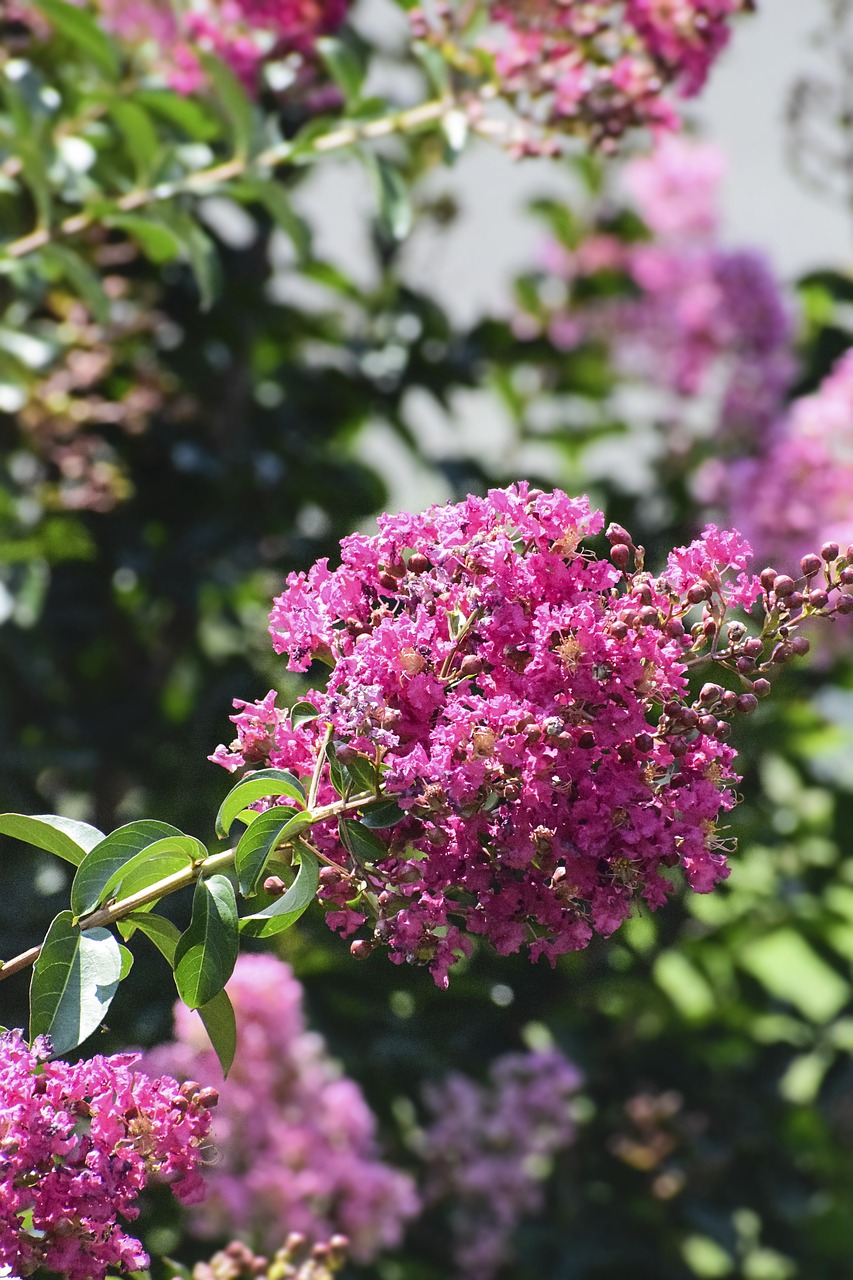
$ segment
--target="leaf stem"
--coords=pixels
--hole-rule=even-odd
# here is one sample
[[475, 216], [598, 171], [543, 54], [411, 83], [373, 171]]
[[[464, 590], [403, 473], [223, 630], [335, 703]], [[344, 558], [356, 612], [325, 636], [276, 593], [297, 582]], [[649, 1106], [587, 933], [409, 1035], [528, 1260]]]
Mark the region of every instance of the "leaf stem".
[[[198, 860], [191, 865], [126, 898], [110, 903], [80, 918], [77, 923], [81, 931], [99, 927], [109, 927], [139, 908], [195, 883], [202, 876], [223, 870], [234, 864], [236, 849], [232, 848]], [[355, 811], [376, 798], [373, 793], [363, 793], [350, 799], [336, 801], [313, 811], [312, 826], [329, 818]], [[30, 948], [11, 959], [0, 963], [0, 981], [12, 976], [35, 963], [41, 952], [41, 944]]]

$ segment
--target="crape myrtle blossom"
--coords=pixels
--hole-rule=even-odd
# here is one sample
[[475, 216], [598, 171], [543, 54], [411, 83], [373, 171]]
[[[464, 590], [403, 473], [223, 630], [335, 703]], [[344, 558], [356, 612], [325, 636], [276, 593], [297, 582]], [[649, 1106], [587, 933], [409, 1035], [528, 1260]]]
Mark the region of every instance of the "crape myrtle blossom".
[[[732, 17], [750, 7], [744, 0], [632, 0], [615, 4], [610, 0], [494, 0], [486, 6], [491, 22], [475, 47], [493, 59], [497, 91], [517, 108], [520, 119], [535, 127], [517, 137], [518, 150], [548, 148], [548, 131], [580, 133], [606, 149], [631, 128], [672, 129], [679, 121], [668, 90], [686, 98], [700, 91], [712, 64], [728, 40]], [[456, 32], [457, 18], [462, 27], [470, 21], [470, 6], [426, 5], [410, 14], [417, 37], [436, 40], [445, 49], [456, 40], [464, 41], [464, 30]], [[544, 138], [535, 128], [545, 127]]]
[[767, 448], [755, 457], [740, 459], [724, 468], [715, 468], [704, 477], [713, 497], [724, 506], [763, 556], [796, 573], [801, 560], [817, 544], [828, 540], [844, 545], [853, 542], [853, 351], [842, 356], [815, 392], [794, 401], [787, 412], [777, 420]]
[[197, 52], [210, 52], [229, 65], [251, 93], [257, 90], [262, 66], [269, 61], [289, 59], [294, 80], [313, 57], [316, 38], [336, 31], [346, 16], [350, 0], [193, 0], [187, 5], [176, 5], [170, 0], [96, 0], [105, 26], [117, 37], [150, 53], [152, 63], [178, 92], [190, 95], [204, 86], [205, 74]]
[[138, 1214], [137, 1199], [153, 1176], [166, 1181], [183, 1203], [195, 1203], [205, 1193], [199, 1165], [217, 1091], [179, 1085], [169, 1076], [154, 1078], [133, 1069], [139, 1054], [100, 1055], [73, 1065], [49, 1058], [50, 1042], [40, 1037], [30, 1049], [17, 1031], [0, 1034], [0, 1273], [22, 1278], [42, 1268], [78, 1280], [102, 1280], [109, 1268], [135, 1272], [148, 1266], [148, 1257], [139, 1242], [125, 1232], [116, 1219], [133, 1220]]
[[[651, 155], [634, 160], [625, 167], [625, 185], [648, 235], [625, 240], [607, 229], [614, 209], [604, 207], [601, 225], [591, 225], [575, 244], [548, 243], [542, 258], [546, 271], [565, 280], [566, 302], [545, 315], [545, 326], [556, 347], [570, 349], [589, 341], [605, 345], [616, 374], [661, 394], [660, 417], [672, 423], [689, 416], [695, 424], [700, 401], [708, 427], [729, 454], [760, 450], [781, 408], [794, 374], [792, 313], [768, 259], [758, 251], [720, 245], [719, 187], [725, 166], [718, 149], [683, 138], [665, 137]], [[601, 272], [624, 279], [623, 291], [596, 297], [594, 285]], [[662, 442], [670, 450], [687, 448], [673, 424]]]
[[[326, 689], [309, 694], [319, 716], [307, 722], [276, 706], [273, 692], [256, 705], [238, 704], [236, 740], [212, 757], [228, 769], [269, 764], [313, 780], [319, 806], [337, 798], [323, 754], [330, 739], [339, 767], [375, 768], [383, 794], [398, 797], [401, 822], [371, 834], [372, 847], [355, 857], [346, 827], [320, 819], [310, 835], [322, 861], [320, 893], [331, 925], [350, 937], [369, 921], [373, 937], [353, 942], [357, 956], [382, 943], [394, 960], [427, 963], [439, 984], [475, 934], [486, 936], [502, 955], [528, 947], [531, 958], [556, 956], [616, 930], [639, 900], [656, 909], [673, 889], [671, 868], [681, 867], [692, 889], [705, 893], [729, 873], [719, 823], [735, 802], [735, 752], [727, 741], [732, 713], [750, 711], [769, 686], [762, 673], [779, 655], [762, 656], [790, 615], [771, 607], [772, 587], [747, 572], [749, 547], [738, 534], [710, 527], [694, 543], [672, 552], [662, 574], [650, 574], [626, 530], [612, 526], [607, 560], [583, 549], [582, 540], [601, 531], [604, 518], [582, 498], [533, 490], [523, 483], [422, 513], [380, 517], [378, 534], [346, 537], [338, 569], [320, 559], [308, 573], [292, 573], [270, 616], [274, 646], [298, 673], [318, 658], [332, 666]], [[743, 692], [711, 684], [691, 693], [689, 667], [716, 657]], [[761, 597], [768, 618], [761, 636], [751, 635], [735, 614]], [[819, 610], [799, 594], [797, 608]]]
[[212, 1131], [216, 1157], [207, 1173], [208, 1198], [191, 1213], [189, 1227], [197, 1235], [216, 1238], [230, 1232], [268, 1254], [280, 1248], [287, 1231], [298, 1232], [317, 1242], [342, 1231], [348, 1237], [351, 1256], [363, 1263], [400, 1241], [404, 1224], [419, 1208], [411, 1178], [380, 1160], [376, 1137], [376, 1121], [357, 1084], [337, 1070], [320, 1036], [306, 1029], [302, 1005], [302, 988], [287, 965], [273, 956], [242, 954], [227, 988], [235, 1009], [240, 1049], [226, 1082], [198, 1016], [179, 1002], [175, 1006], [175, 1040], [150, 1051], [145, 1061], [154, 1069], [215, 1082], [220, 1100]]
[[582, 1080], [577, 1068], [558, 1048], [507, 1054], [495, 1060], [484, 1085], [456, 1072], [424, 1088], [424, 1100], [432, 1118], [425, 1131], [421, 1154], [426, 1166], [425, 1195], [427, 1203], [446, 1203], [453, 1240], [453, 1256], [460, 1275], [472, 1280], [489, 1280], [511, 1257], [511, 1238], [523, 1218], [542, 1208], [543, 1184], [554, 1156], [571, 1145], [574, 1138], [573, 1098]]

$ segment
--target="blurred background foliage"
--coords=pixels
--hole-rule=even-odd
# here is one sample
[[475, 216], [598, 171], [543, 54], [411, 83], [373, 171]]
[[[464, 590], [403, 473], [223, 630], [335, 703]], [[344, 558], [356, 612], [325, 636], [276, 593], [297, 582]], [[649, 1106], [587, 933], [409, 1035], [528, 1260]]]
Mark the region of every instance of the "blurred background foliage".
[[[273, 657], [265, 631], [267, 605], [288, 571], [306, 566], [386, 507], [388, 477], [362, 442], [377, 423], [393, 433], [426, 491], [453, 497], [518, 478], [585, 491], [650, 548], [651, 561], [704, 520], [689, 483], [697, 459], [662, 451], [639, 485], [630, 482], [644, 447], [606, 340], [559, 345], [538, 318], [550, 297], [540, 272], [519, 278], [515, 311], [460, 327], [436, 298], [411, 290], [399, 265], [403, 239], [455, 215], [452, 202], [432, 203], [423, 186], [448, 141], [433, 133], [399, 138], [372, 177], [380, 194], [369, 236], [373, 256], [352, 277], [314, 254], [310, 223], [292, 203], [305, 168], [223, 189], [210, 182], [146, 220], [113, 207], [87, 233], [2, 259], [0, 321], [0, 809], [83, 817], [104, 829], [152, 813], [207, 838], [228, 780], [204, 758], [227, 735], [231, 699], [299, 689]], [[731, 830], [739, 846], [729, 883], [709, 897], [687, 897], [550, 968], [477, 952], [441, 993], [426, 974], [375, 957], [359, 965], [312, 911], [279, 944], [305, 986], [313, 1022], [379, 1114], [388, 1155], [404, 1166], [414, 1160], [422, 1083], [455, 1069], [482, 1079], [493, 1057], [524, 1045], [559, 1044], [584, 1072], [576, 1142], [548, 1174], [546, 1210], [523, 1227], [505, 1280], [686, 1280], [690, 1277], [837, 1280], [853, 1250], [853, 776], [849, 760], [853, 673], [846, 634], [782, 679], [777, 693], [738, 734], [746, 774]], [[10, 243], [73, 211], [96, 187], [118, 202], [141, 183], [182, 182], [241, 151], [316, 136], [316, 111], [304, 100], [271, 93], [254, 108], [229, 81], [220, 115], [201, 99], [130, 86], [107, 46], [66, 25], [53, 40], [13, 15], [6, 22], [0, 145], [0, 222]], [[815, 388], [851, 341], [849, 278], [829, 268], [799, 283], [796, 394]], [[63, 869], [4, 840], [0, 955], [41, 938], [66, 889]], [[586, 217], [627, 243], [650, 234], [636, 215], [615, 203], [601, 163], [575, 154], [576, 209], [540, 201], [536, 210], [566, 247]], [[97, 1048], [154, 1042], [168, 1034], [172, 992], [138, 964]], [[451, 421], [461, 393], [475, 390], [508, 427], [491, 446], [446, 450], [419, 429], [424, 396]], [[380, 1280], [437, 1280], [450, 1274], [446, 1229], [437, 1210], [412, 1226], [405, 1246], [368, 1270]], [[158, 1208], [143, 1224], [153, 1246], [191, 1260], [194, 1249]], [[564, 308], [632, 293], [624, 276], [600, 270]], [[25, 979], [3, 984], [3, 1022], [24, 1021]], [[422, 75], [404, 50], [381, 51], [383, 61], [412, 77]], [[365, 41], [347, 36], [348, 59], [366, 59]], [[645, 432], [671, 432], [653, 412]]]

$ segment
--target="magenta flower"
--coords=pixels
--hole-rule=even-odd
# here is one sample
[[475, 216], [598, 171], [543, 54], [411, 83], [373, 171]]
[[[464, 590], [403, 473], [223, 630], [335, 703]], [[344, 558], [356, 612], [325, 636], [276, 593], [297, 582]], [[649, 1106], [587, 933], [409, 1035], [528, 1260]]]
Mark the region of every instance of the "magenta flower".
[[29, 1049], [18, 1032], [0, 1034], [0, 1270], [21, 1278], [41, 1268], [79, 1280], [102, 1280], [109, 1268], [132, 1272], [147, 1267], [148, 1258], [140, 1243], [124, 1231], [117, 1219], [133, 1220], [139, 1212], [135, 1201], [153, 1177], [168, 1181], [184, 1203], [198, 1202], [204, 1191], [199, 1165], [210, 1119], [208, 1108], [216, 1102], [216, 1090], [181, 1087], [169, 1076], [153, 1078], [131, 1069], [139, 1054], [100, 1056], [75, 1064], [48, 1060], [49, 1044], [39, 1040]]
[[543, 1181], [554, 1157], [574, 1140], [573, 1098], [582, 1080], [577, 1068], [558, 1048], [504, 1055], [492, 1064], [485, 1085], [456, 1072], [424, 1089], [424, 1098], [433, 1120], [427, 1127], [422, 1154], [426, 1165], [425, 1193], [428, 1203], [446, 1203], [452, 1232], [452, 1253], [460, 1275], [469, 1280], [489, 1280], [512, 1257], [511, 1238], [523, 1218], [541, 1209]]
[[[667, 869], [680, 864], [693, 888], [705, 892], [728, 873], [717, 823], [734, 802], [735, 767], [725, 710], [692, 707], [685, 660], [695, 641], [684, 621], [691, 608], [704, 602], [707, 624], [715, 628], [761, 591], [745, 569], [749, 548], [737, 534], [715, 530], [673, 554], [663, 575], [621, 572], [633, 553], [628, 533], [611, 530], [613, 563], [582, 550], [582, 539], [601, 530], [604, 518], [583, 499], [534, 491], [524, 483], [417, 515], [380, 516], [378, 534], [345, 538], [338, 570], [321, 560], [306, 574], [292, 574], [270, 617], [274, 645], [294, 671], [306, 671], [316, 656], [333, 665], [326, 689], [311, 694], [319, 719], [295, 725], [269, 694], [257, 707], [238, 704], [236, 741], [212, 757], [229, 768], [266, 763], [310, 777], [329, 725], [340, 763], [359, 758], [378, 767], [384, 791], [397, 796], [405, 818], [385, 832], [386, 850], [352, 872], [336, 821], [315, 825], [311, 836], [328, 865], [321, 873], [321, 896], [332, 909], [328, 922], [347, 936], [375, 917], [373, 942], [388, 945], [392, 960], [428, 963], [437, 982], [446, 985], [448, 968], [471, 947], [471, 935], [485, 935], [502, 955], [528, 946], [531, 957], [560, 955], [616, 930], [639, 898], [655, 909], [673, 888]], [[328, 772], [320, 771], [319, 804], [336, 798]]]
[[145, 1060], [157, 1070], [167, 1069], [179, 1076], [215, 1080], [220, 1099], [212, 1134], [216, 1155], [207, 1175], [207, 1200], [191, 1213], [190, 1227], [196, 1234], [213, 1238], [236, 1234], [270, 1255], [282, 1245], [287, 1232], [299, 1232], [316, 1241], [341, 1231], [349, 1238], [352, 1256], [363, 1263], [400, 1241], [405, 1221], [418, 1210], [412, 1179], [381, 1161], [376, 1140], [376, 1121], [356, 1083], [338, 1071], [320, 1036], [307, 1030], [302, 1007], [302, 989], [289, 967], [271, 955], [241, 955], [228, 988], [238, 1022], [239, 1052], [226, 1082], [198, 1017], [179, 1002], [175, 1008], [175, 1040], [152, 1051]]

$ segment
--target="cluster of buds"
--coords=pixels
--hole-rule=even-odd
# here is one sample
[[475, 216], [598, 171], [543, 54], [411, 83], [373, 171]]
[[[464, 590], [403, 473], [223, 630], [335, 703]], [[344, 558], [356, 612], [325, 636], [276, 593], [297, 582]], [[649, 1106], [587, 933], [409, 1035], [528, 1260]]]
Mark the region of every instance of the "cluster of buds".
[[270, 1258], [254, 1254], [251, 1248], [239, 1241], [234, 1241], [211, 1257], [209, 1261], [196, 1264], [192, 1272], [193, 1280], [329, 1280], [342, 1269], [347, 1259], [349, 1244], [347, 1237], [339, 1234], [335, 1235], [327, 1242], [311, 1244], [305, 1235], [293, 1232], [289, 1234], [283, 1247]]

